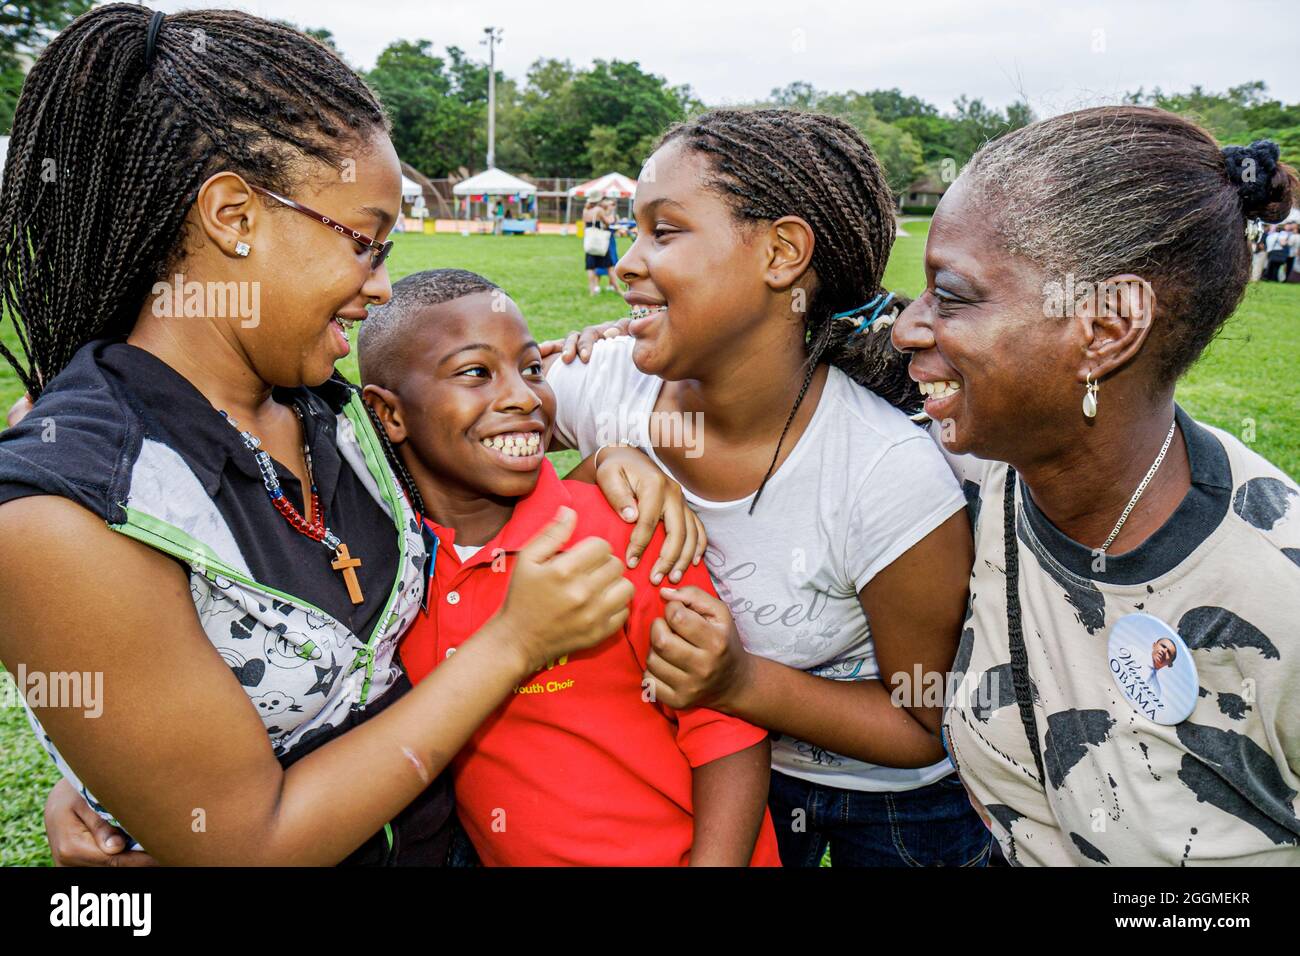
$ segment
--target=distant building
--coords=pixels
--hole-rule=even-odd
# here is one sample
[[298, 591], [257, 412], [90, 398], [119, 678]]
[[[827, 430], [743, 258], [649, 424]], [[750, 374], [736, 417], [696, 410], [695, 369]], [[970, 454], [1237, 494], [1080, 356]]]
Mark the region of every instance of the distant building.
[[932, 209], [936, 206], [950, 184], [944, 182], [935, 175], [931, 173], [914, 181], [903, 195], [901, 203], [902, 208], [906, 210], [914, 207], [928, 209]]

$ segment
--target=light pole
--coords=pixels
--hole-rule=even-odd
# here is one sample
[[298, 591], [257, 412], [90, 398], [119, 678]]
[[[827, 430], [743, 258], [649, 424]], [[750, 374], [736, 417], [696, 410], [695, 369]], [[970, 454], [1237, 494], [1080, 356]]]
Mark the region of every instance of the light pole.
[[496, 43], [500, 42], [503, 30], [489, 26], [484, 29], [485, 39], [480, 42], [488, 46], [489, 54], [488, 93], [488, 126], [487, 165], [489, 169], [495, 167], [495, 81], [494, 50]]

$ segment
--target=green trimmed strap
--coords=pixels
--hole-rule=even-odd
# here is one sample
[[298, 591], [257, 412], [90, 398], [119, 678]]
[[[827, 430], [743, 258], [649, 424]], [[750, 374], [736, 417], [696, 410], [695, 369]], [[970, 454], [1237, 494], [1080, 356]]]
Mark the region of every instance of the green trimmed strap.
[[365, 649], [366, 671], [356, 708], [365, 706], [372, 683], [375, 658], [375, 648], [379, 633], [388, 630], [393, 624], [392, 609], [396, 601], [402, 580], [401, 570], [407, 560], [405, 514], [396, 487], [396, 481], [358, 393], [353, 391], [342, 411], [353, 426], [353, 431], [367, 467], [386, 501], [397, 533], [398, 555], [398, 571], [388, 598]]

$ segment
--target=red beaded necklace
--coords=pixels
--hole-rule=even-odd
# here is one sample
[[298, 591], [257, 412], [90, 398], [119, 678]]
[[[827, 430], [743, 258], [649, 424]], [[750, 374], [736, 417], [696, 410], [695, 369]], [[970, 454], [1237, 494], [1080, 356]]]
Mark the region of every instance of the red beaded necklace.
[[268, 453], [260, 448], [261, 440], [246, 430], [239, 429], [238, 423], [223, 410], [219, 413], [238, 431], [245, 444], [254, 454], [268, 495], [274, 507], [295, 530], [307, 537], [323, 543], [335, 556], [336, 560], [331, 563], [332, 568], [342, 573], [351, 600], [355, 606], [364, 601], [355, 569], [361, 566], [361, 560], [349, 554], [347, 546], [327, 527], [315, 484], [311, 453], [307, 440], [307, 429], [300, 410], [295, 403], [292, 407], [303, 429], [303, 453], [309, 480], [310, 492], [307, 502], [308, 518], [301, 515], [284, 494], [273, 462]]

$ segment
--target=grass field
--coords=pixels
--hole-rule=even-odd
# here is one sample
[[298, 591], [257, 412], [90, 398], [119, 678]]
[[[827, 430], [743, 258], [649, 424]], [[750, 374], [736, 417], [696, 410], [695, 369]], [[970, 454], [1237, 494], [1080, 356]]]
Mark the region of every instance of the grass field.
[[[1258, 283], [1250, 289], [1244, 303], [1201, 362], [1179, 387], [1179, 399], [1195, 417], [1235, 433], [1294, 477], [1300, 475], [1300, 287]], [[503, 286], [517, 301], [539, 340], [559, 336], [568, 330], [626, 314], [622, 300], [611, 294], [589, 297], [581, 264], [581, 244], [576, 237], [531, 236], [521, 237], [398, 235], [389, 268], [394, 279], [422, 269], [453, 266], [475, 270]], [[0, 707], [0, 865], [50, 863], [40, 820], [45, 794], [56, 779], [52, 766], [31, 735], [21, 707]], [[922, 259], [926, 222], [908, 222], [893, 254], [886, 277], [888, 287], [914, 295], [923, 288]], [[22, 392], [10, 368], [0, 362], [0, 410], [5, 410]], [[356, 380], [355, 352], [340, 365], [345, 374]], [[7, 322], [0, 334], [12, 350], [17, 344]]]

